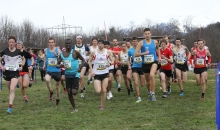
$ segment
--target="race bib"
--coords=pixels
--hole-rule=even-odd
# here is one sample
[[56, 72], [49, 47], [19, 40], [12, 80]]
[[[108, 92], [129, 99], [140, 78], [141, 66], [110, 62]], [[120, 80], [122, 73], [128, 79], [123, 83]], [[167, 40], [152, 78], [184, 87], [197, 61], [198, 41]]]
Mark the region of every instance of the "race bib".
[[122, 64], [127, 64], [127, 59], [122, 59]]
[[154, 55], [144, 55], [144, 60], [146, 64], [153, 63], [154, 61]]
[[137, 57], [135, 57], [134, 60], [135, 63], [139, 63], [143, 61], [142, 60], [141, 56]]
[[197, 57], [196, 64], [201, 66], [204, 65], [204, 59], [198, 58]]
[[97, 65], [97, 70], [102, 70], [106, 69], [106, 63], [104, 62], [98, 62]]
[[11, 71], [17, 71], [18, 67], [17, 69], [16, 65], [6, 65], [6, 70]]
[[48, 58], [49, 66], [56, 66], [57, 64], [57, 58]]
[[182, 58], [177, 58], [176, 63], [179, 64], [184, 64], [185, 62], [186, 61]]
[[162, 59], [161, 62], [161, 66], [164, 66], [168, 64], [168, 61], [164, 59]]
[[71, 69], [71, 61], [69, 60], [64, 60], [63, 63], [64, 61], [64, 65], [65, 69]]

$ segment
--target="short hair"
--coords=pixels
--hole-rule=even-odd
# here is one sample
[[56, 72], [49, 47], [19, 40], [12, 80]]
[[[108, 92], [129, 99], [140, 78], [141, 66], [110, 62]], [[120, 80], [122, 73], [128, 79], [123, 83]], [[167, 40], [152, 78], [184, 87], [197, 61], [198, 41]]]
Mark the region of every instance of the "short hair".
[[132, 42], [134, 40], [138, 40], [137, 37], [132, 37]]
[[121, 41], [121, 47], [124, 43], [127, 47], [127, 44], [124, 40], [122, 43]]
[[106, 42], [103, 40], [99, 40], [97, 41], [104, 44]]
[[203, 41], [204, 44], [205, 42], [206, 41], [202, 39], [198, 39], [197, 42], [202, 41]]
[[49, 40], [53, 40], [55, 44], [55, 39], [52, 37], [50, 37]]
[[163, 38], [169, 37], [167, 38], [169, 39], [171, 38], [167, 35], [164, 35]]
[[110, 45], [110, 42], [109, 41], [105, 41], [104, 44], [106, 45]]
[[97, 37], [93, 37], [92, 40], [93, 42], [93, 40], [97, 40], [98, 42], [98, 38]]
[[194, 42], [197, 42], [197, 40], [194, 40]]
[[30, 51], [31, 50], [30, 46], [28, 49], [27, 47], [27, 51]]
[[15, 36], [9, 36], [8, 40], [13, 39], [14, 39], [15, 42], [17, 42], [17, 40]]
[[181, 42], [181, 38], [176, 38], [176, 40], [180, 40]]
[[167, 41], [165, 39], [161, 39], [160, 42], [160, 44], [164, 42], [167, 46]]
[[150, 31], [150, 28], [146, 28], [145, 27], [144, 32], [149, 31]]

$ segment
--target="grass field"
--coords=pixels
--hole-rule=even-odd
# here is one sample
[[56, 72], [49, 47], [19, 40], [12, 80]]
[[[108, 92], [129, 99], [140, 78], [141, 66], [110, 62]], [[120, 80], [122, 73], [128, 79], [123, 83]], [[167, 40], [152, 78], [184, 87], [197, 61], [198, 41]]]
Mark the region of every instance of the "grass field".
[[214, 70], [210, 70], [205, 97], [205, 100], [200, 100], [201, 91], [201, 87], [195, 85], [195, 80], [194, 75], [190, 72], [188, 75], [188, 82], [184, 84], [185, 90], [185, 97], [179, 97], [179, 89], [176, 83], [172, 83], [172, 93], [165, 99], [161, 98], [163, 92], [159, 89], [159, 85], [157, 81], [156, 93], [157, 101], [153, 102], [149, 101], [145, 86], [140, 88], [142, 100], [139, 104], [135, 103], [136, 99], [135, 92], [128, 96], [124, 85], [122, 85], [122, 91], [117, 93], [117, 89], [113, 86], [113, 93], [114, 97], [110, 100], [106, 100], [104, 112], [99, 110], [100, 100], [100, 95], [95, 94], [93, 84], [87, 85], [86, 95], [86, 99], [81, 99], [79, 93], [75, 98], [76, 104], [79, 111], [76, 113], [71, 114], [72, 109], [68, 99], [67, 94], [61, 94], [61, 101], [58, 107], [55, 104], [55, 100], [52, 102], [49, 101], [49, 93], [44, 82], [40, 81], [39, 77], [37, 77], [37, 83], [30, 88], [26, 89], [29, 100], [29, 103], [24, 103], [20, 90], [16, 88], [16, 96], [14, 104], [12, 114], [8, 115], [6, 112], [8, 105], [8, 99], [9, 93], [4, 83], [3, 85], [3, 89], [0, 93], [0, 130], [23, 130], [27, 129], [34, 130], [70, 130], [74, 129], [79, 130], [130, 130], [134, 129], [143, 130], [216, 130], [215, 115], [215, 81]]

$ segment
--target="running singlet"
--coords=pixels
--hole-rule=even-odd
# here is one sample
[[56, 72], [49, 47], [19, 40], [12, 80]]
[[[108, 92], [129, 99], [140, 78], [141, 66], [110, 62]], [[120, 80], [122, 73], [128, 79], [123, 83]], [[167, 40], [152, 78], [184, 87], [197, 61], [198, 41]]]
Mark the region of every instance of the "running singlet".
[[170, 62], [168, 62], [168, 60], [162, 58], [162, 56], [164, 56], [169, 59], [170, 57], [171, 55], [172, 57], [172, 52], [170, 48], [169, 50], [168, 46], [165, 50], [160, 49], [161, 57], [161, 69], [168, 70], [172, 70], [172, 66]]
[[186, 61], [186, 55], [185, 50], [181, 47], [179, 51], [178, 52], [175, 48], [174, 52], [174, 56], [175, 54], [174, 59], [176, 64], [183, 65]]
[[19, 61], [21, 65], [21, 60], [23, 55], [20, 50], [16, 49], [14, 50], [16, 51], [12, 52], [8, 49], [10, 48], [7, 48], [0, 53], [0, 57], [1, 57], [3, 58], [5, 63], [4, 68], [5, 66], [6, 70], [5, 72], [7, 73], [7, 71], [16, 71], [18, 72], [19, 65]]
[[107, 49], [104, 49], [104, 53], [102, 54], [98, 53], [98, 50], [95, 51], [94, 59], [94, 63], [93, 70], [95, 74], [104, 74], [109, 73], [109, 70], [107, 66], [106, 68], [106, 63], [108, 63], [108, 58]]
[[[95, 52], [97, 50], [98, 46], [97, 45], [95, 49], [93, 46], [90, 46], [90, 52]], [[94, 60], [92, 60], [92, 64], [94, 64]]]
[[132, 66], [130, 67], [135, 68], [142, 68], [142, 57], [141, 56], [135, 57], [134, 58], [135, 48], [132, 48], [128, 50], [128, 57], [131, 57], [131, 60]]
[[124, 65], [129, 65], [127, 64], [128, 58], [128, 53], [123, 53], [123, 51], [121, 51], [120, 54], [121, 64]]
[[46, 70], [49, 72], [61, 72], [60, 68], [58, 68], [56, 67], [57, 63], [57, 56], [56, 57], [54, 53], [55, 51], [56, 54], [58, 54], [58, 48], [55, 48], [55, 49], [54, 52], [52, 52], [48, 49], [50, 48], [47, 48], [46, 51]]
[[148, 49], [149, 53], [149, 54], [142, 56], [143, 63], [146, 64], [150, 64], [156, 61], [157, 59], [156, 50], [156, 46], [154, 42], [155, 41], [151, 39], [151, 43], [149, 44], [148, 45], [144, 39], [143, 41], [143, 45], [141, 49], [141, 51], [142, 53], [147, 51]]
[[[27, 52], [24, 50], [21, 52], [24, 57], [26, 60], [26, 61], [23, 67], [22, 72], [29, 72], [28, 67], [29, 66], [32, 64], [30, 62], [30, 65], [28, 65], [28, 61], [32, 58], [32, 55], [28, 52]], [[19, 65], [23, 64], [22, 63], [22, 59], [20, 57], [19, 59]]]
[[[72, 47], [72, 49], [78, 51], [84, 59], [86, 61], [87, 61], [86, 58], [86, 51], [90, 52], [88, 51], [90, 51], [88, 47], [85, 45], [83, 43], [81, 47], [77, 46], [76, 45]], [[78, 63], [80, 66], [82, 62], [79, 58], [78, 61]]]
[[[108, 67], [109, 70], [114, 69], [114, 65], [112, 65]], [[108, 56], [108, 62], [111, 63], [110, 59], [109, 58]], [[112, 51], [112, 50], [109, 50], [111, 53], [113, 56]]]
[[[118, 55], [122, 49], [121, 47], [112, 47], [110, 50], [114, 51], [113, 52], [116, 56], [117, 58], [118, 56]], [[114, 61], [114, 65], [116, 65], [116, 61]], [[115, 59], [114, 58], [114, 60], [115, 60]]]
[[66, 78], [70, 78], [79, 77], [80, 75], [80, 73], [78, 71], [79, 68], [78, 59], [74, 59], [72, 55], [73, 51], [72, 49], [68, 57], [67, 58], [63, 56], [62, 52], [61, 54], [61, 58], [62, 58], [65, 70], [65, 76]]
[[197, 49], [195, 49], [196, 53], [194, 57], [194, 60], [195, 68], [202, 68], [206, 67], [206, 56], [207, 58], [206, 53], [206, 49], [205, 49], [202, 51], [201, 51]]

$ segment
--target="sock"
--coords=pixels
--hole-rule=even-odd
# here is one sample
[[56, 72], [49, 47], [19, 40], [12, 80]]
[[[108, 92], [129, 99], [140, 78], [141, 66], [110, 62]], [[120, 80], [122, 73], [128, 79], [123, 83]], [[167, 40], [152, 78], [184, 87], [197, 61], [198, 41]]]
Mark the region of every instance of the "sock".
[[120, 88], [120, 84], [118, 84], [118, 88]]
[[9, 108], [12, 108], [13, 105], [11, 104], [9, 104]]

